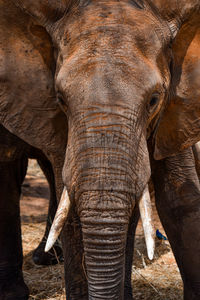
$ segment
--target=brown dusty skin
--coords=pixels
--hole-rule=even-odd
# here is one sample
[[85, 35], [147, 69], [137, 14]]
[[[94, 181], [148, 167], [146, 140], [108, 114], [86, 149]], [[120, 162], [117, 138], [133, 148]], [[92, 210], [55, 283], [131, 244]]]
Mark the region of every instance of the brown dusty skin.
[[[22, 84], [26, 83], [23, 89], [18, 85], [15, 91], [22, 92], [35, 86], [36, 80], [44, 97], [33, 97], [38, 104], [32, 108], [39, 112], [35, 128], [35, 118], [31, 115], [32, 124], [28, 126], [31, 140], [32, 127], [40, 147], [46, 146], [46, 152], [56, 153], [63, 139], [57, 139], [57, 117], [60, 113], [55, 103], [48, 103], [45, 113], [52, 121], [42, 117], [43, 103], [48, 89], [51, 99], [55, 97], [54, 90], [47, 83], [55, 83], [58, 102], [68, 118], [64, 118], [68, 126], [68, 142], [63, 173], [63, 182], [66, 186], [73, 203], [62, 234], [62, 241], [65, 259], [65, 277], [67, 297], [74, 300], [100, 299], [117, 300], [132, 300], [131, 279], [132, 254], [134, 230], [138, 217], [138, 201], [150, 177], [149, 153], [147, 147], [147, 128], [155, 146], [155, 158], [161, 159], [191, 145], [199, 139], [199, 81], [189, 75], [196, 73], [196, 64], [199, 60], [199, 52], [193, 64], [189, 63], [193, 70], [183, 71], [188, 68], [187, 59], [191, 59], [190, 44], [193, 50], [195, 40], [199, 44], [199, 36], [196, 30], [199, 26], [198, 15], [194, 16], [193, 12], [199, 13], [199, 0], [185, 0], [175, 1], [169, 0], [162, 8], [161, 1], [139, 0], [82, 0], [78, 1], [12, 0], [36, 19], [38, 23], [46, 29], [52, 40], [52, 46], [56, 48], [56, 72], [45, 67], [41, 69], [42, 80], [36, 79], [35, 74], [41, 66], [41, 55], [37, 65], [33, 64], [31, 83], [27, 79], [31, 64], [28, 62], [24, 68], [16, 68], [22, 76]], [[200, 300], [200, 262], [196, 254], [200, 247], [200, 233], [195, 214], [200, 212], [199, 198], [200, 188], [197, 177], [191, 178], [192, 186], [186, 175], [195, 176], [194, 158], [186, 151], [175, 158], [165, 159], [155, 171], [154, 180], [156, 194], [156, 205], [160, 200], [159, 212], [176, 256], [185, 286], [185, 300]], [[20, 132], [23, 127], [19, 121], [27, 119], [20, 116], [27, 110], [27, 95], [19, 102], [22, 114], [18, 114], [19, 110], [5, 92], [4, 100], [9, 99], [7, 104], [13, 106], [14, 117], [19, 116], [15, 122]], [[194, 21], [189, 31], [186, 26], [187, 48], [180, 54], [176, 41], [185, 42], [184, 22], [193, 15]], [[12, 46], [11, 52], [17, 53], [16, 60], [20, 65], [21, 61], [12, 41], [7, 44], [8, 32], [2, 42], [8, 47]], [[173, 164], [177, 173], [186, 174], [175, 181], [171, 180], [174, 171]], [[9, 112], [2, 117], [5, 126], [11, 125]], [[192, 78], [192, 85], [188, 93], [183, 88], [185, 83]], [[168, 115], [173, 117], [172, 111], [176, 105], [179, 117], [169, 120]], [[3, 91], [10, 87], [3, 72]], [[60, 175], [54, 156], [51, 162]], [[190, 242], [192, 230], [195, 234], [194, 244]], [[48, 136], [50, 123], [55, 135], [50, 132], [50, 142]], [[30, 35], [25, 25], [25, 38]], [[159, 185], [160, 181], [166, 189], [160, 190]], [[39, 123], [46, 130], [38, 130]], [[170, 133], [164, 131], [167, 123]], [[186, 160], [188, 165], [184, 166], [181, 161]], [[6, 58], [11, 49], [6, 49]], [[8, 3], [1, 0], [5, 8]], [[28, 133], [24, 130], [24, 140]], [[177, 40], [171, 43], [177, 34]], [[189, 254], [183, 257], [182, 252]], [[163, 195], [158, 199], [159, 192]], [[38, 139], [38, 132], [42, 135]]]
[[[37, 266], [32, 262], [31, 253], [38, 244], [44, 231], [48, 204], [48, 188], [47, 183], [35, 161], [31, 160], [29, 164], [28, 174], [23, 186], [23, 194], [21, 202], [22, 224], [24, 259], [24, 268], [23, 268], [25, 280], [30, 288], [30, 300], [65, 300], [63, 264], [47, 267]], [[139, 223], [136, 234], [136, 245], [134, 253], [134, 262], [132, 276], [135, 300], [182, 300], [182, 282], [171, 250], [168, 242], [161, 242], [156, 238], [155, 258], [151, 263], [147, 257], [146, 248], [141, 221]], [[164, 231], [157, 215], [154, 203], [153, 204], [153, 216], [155, 227], [159, 229], [164, 235]], [[34, 200], [34, 205], [32, 204]]]

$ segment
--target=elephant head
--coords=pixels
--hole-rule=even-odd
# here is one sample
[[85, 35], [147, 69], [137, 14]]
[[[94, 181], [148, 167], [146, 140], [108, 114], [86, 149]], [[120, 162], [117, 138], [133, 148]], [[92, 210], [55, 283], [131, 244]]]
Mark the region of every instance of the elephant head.
[[[199, 1], [192, 0], [172, 1], [153, 1], [101, 0], [97, 1], [49, 0], [22, 0], [14, 2], [35, 18], [46, 28], [50, 35], [57, 53], [55, 77], [55, 85], [58, 103], [67, 116], [68, 124], [68, 140], [63, 171], [63, 180], [65, 187], [55, 228], [58, 229], [64, 219], [62, 211], [67, 215], [69, 200], [75, 204], [81, 224], [89, 295], [89, 299], [124, 299], [125, 253], [128, 225], [134, 206], [138, 203], [149, 180], [150, 174], [149, 152], [147, 146], [147, 138], [153, 135], [155, 143], [155, 158], [162, 158], [190, 145], [200, 138], [198, 119], [200, 115], [198, 97], [181, 100], [171, 90], [173, 83], [177, 78], [174, 64], [178, 63], [176, 57], [178, 50], [174, 40], [184, 28], [183, 23], [199, 10]], [[175, 106], [180, 114], [171, 125], [169, 134], [165, 133], [166, 122], [171, 122], [169, 118]], [[190, 139], [189, 129], [192, 123], [190, 117], [195, 118], [195, 133]], [[183, 117], [186, 112], [188, 117], [187, 126], [183, 126]], [[192, 117], [191, 106], [195, 103], [196, 109]], [[193, 104], [188, 104], [186, 100], [192, 100]], [[197, 29], [197, 19], [193, 27]], [[194, 38], [190, 35], [190, 41]]]

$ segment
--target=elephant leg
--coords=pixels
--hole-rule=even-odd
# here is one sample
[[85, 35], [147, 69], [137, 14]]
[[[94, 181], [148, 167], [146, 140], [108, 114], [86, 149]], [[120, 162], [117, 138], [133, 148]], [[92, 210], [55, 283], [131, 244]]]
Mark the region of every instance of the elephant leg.
[[23, 300], [28, 299], [29, 290], [23, 280], [22, 267], [23, 257], [22, 250], [21, 231], [20, 216], [19, 199], [20, 201], [21, 185], [25, 177], [27, 166], [27, 158], [22, 158], [14, 161], [0, 162], [0, 300]]
[[83, 250], [82, 234], [81, 231], [80, 221], [76, 213], [73, 208], [72, 208], [69, 214], [68, 219], [63, 229], [61, 236], [63, 248], [63, 252], [65, 264], [65, 276], [66, 298], [68, 300], [88, 300], [88, 285], [86, 277], [85, 264], [85, 258]]
[[56, 195], [55, 182], [53, 170], [51, 164], [46, 158], [41, 156], [41, 157], [37, 159], [38, 162], [49, 184], [50, 192], [50, 197], [46, 227], [44, 235], [39, 245], [35, 250], [33, 253], [33, 260], [36, 264], [43, 265], [51, 265], [56, 264], [63, 259], [61, 244], [57, 241], [54, 245], [53, 249], [52, 249], [46, 253], [44, 250], [50, 229], [57, 209], [57, 199]]
[[194, 157], [191, 148], [182, 152], [175, 156], [164, 159], [164, 160], [155, 162], [155, 169], [153, 172], [153, 178], [155, 190], [156, 204], [160, 218], [168, 237], [182, 277], [184, 286], [184, 300], [200, 300], [200, 185], [196, 171]]
[[131, 216], [129, 225], [127, 237], [126, 252], [125, 271], [125, 284], [124, 299], [127, 300], [131, 300], [133, 299], [132, 292], [132, 285], [131, 281], [132, 269], [133, 261], [134, 249], [135, 233], [136, 229], [139, 219], [140, 216], [139, 209], [138, 205], [136, 205]]

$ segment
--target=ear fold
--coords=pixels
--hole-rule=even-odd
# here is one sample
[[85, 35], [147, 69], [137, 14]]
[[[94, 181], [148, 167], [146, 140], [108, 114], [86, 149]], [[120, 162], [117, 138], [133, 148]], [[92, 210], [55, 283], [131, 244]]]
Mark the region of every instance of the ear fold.
[[51, 23], [55, 22], [61, 18], [66, 10], [70, 4], [71, 0], [13, 0], [14, 3], [30, 15], [37, 19], [37, 20], [41, 25], [46, 26], [50, 25]]
[[155, 159], [161, 159], [176, 153], [192, 145], [200, 140], [200, 15], [197, 14], [183, 26], [178, 34], [173, 46], [174, 62], [174, 70], [172, 78], [172, 84], [173, 94], [164, 112], [157, 129], [155, 136], [155, 150], [154, 155]]

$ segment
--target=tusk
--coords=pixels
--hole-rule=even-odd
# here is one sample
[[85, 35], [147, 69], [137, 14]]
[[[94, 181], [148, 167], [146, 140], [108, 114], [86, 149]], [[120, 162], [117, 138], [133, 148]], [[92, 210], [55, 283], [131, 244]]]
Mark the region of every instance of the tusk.
[[59, 203], [55, 217], [49, 233], [45, 248], [45, 252], [47, 252], [52, 248], [58, 237], [59, 236], [68, 215], [69, 208], [70, 204], [70, 202], [68, 194], [66, 187], [64, 187], [60, 202]]
[[154, 255], [155, 246], [155, 242], [154, 237], [155, 236], [154, 232], [154, 228], [152, 222], [152, 211], [151, 200], [149, 192], [148, 185], [147, 185], [139, 202], [139, 208], [142, 222], [145, 238], [147, 249], [147, 253], [150, 260], [152, 260]]

